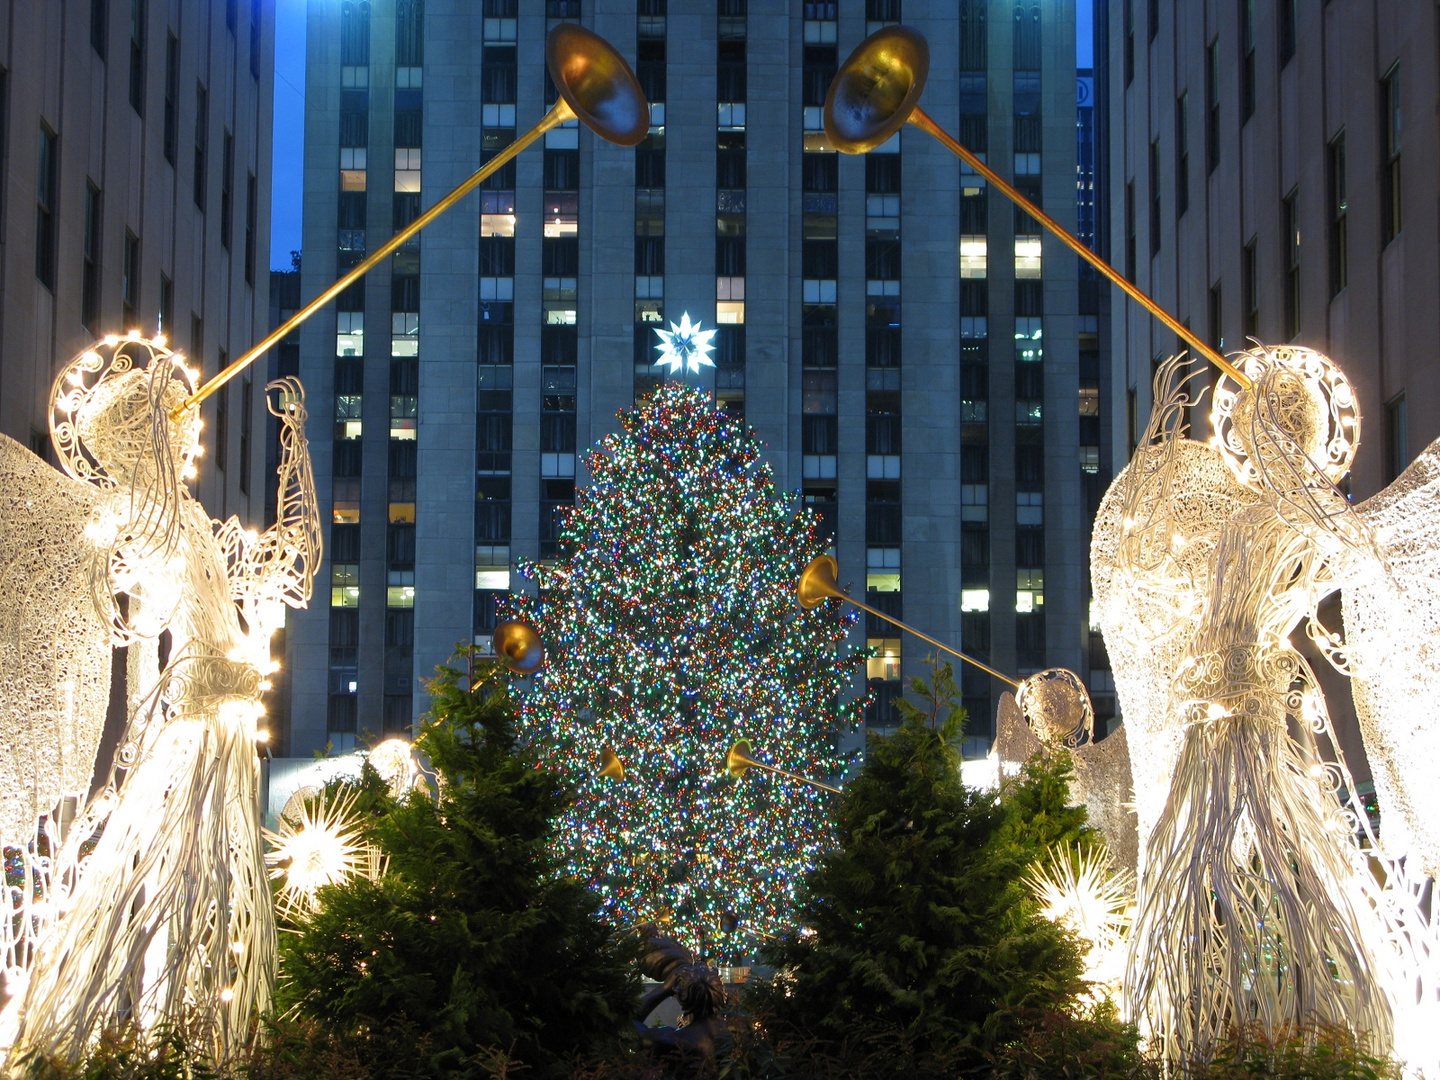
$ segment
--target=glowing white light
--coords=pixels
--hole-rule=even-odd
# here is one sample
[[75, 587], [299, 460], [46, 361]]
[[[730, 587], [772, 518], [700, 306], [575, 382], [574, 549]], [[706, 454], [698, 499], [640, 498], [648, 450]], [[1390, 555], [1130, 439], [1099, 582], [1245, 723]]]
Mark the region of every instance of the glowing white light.
[[301, 917], [315, 910], [317, 892], [324, 886], [342, 884], [357, 874], [372, 871], [377, 860], [373, 850], [361, 839], [362, 821], [352, 814], [356, 793], [352, 791], [328, 799], [323, 794], [309, 800], [300, 800], [294, 819], [282, 817], [278, 832], [265, 832], [271, 849], [266, 856], [272, 878], [282, 881], [280, 903], [282, 911]]
[[368, 760], [386, 782], [392, 795], [398, 798], [412, 787], [417, 771], [410, 743], [404, 739], [394, 738], [380, 743], [369, 752]]
[[671, 375], [683, 369], [692, 372], [698, 372], [702, 366], [715, 366], [709, 355], [714, 348], [710, 341], [716, 334], [717, 330], [701, 330], [699, 321], [691, 325], [688, 313], [684, 313], [679, 324], [671, 323], [671, 331], [656, 328], [655, 333], [660, 337], [662, 344], [655, 346], [661, 355], [656, 362], [656, 366], [668, 365]]

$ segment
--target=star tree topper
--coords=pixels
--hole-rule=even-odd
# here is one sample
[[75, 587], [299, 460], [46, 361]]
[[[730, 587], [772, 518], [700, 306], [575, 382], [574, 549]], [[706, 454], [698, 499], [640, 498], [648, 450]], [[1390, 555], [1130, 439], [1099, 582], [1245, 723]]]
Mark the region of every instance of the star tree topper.
[[671, 330], [655, 329], [662, 343], [656, 346], [661, 354], [655, 365], [669, 365], [669, 372], [673, 374], [684, 368], [692, 372], [698, 372], [702, 366], [715, 366], [709, 355], [715, 347], [710, 343], [717, 330], [701, 330], [699, 321], [692, 325], [687, 312], [683, 314], [679, 324], [671, 323]]

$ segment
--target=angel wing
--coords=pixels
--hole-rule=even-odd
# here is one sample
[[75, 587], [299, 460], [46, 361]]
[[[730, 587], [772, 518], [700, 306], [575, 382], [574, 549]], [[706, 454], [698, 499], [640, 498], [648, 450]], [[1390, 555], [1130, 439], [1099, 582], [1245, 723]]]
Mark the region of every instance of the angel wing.
[[1095, 519], [1091, 549], [1092, 591], [1124, 719], [1132, 777], [1141, 863], [1147, 839], [1164, 806], [1183, 731], [1166, 710], [1171, 683], [1195, 633], [1210, 586], [1213, 556], [1221, 524], [1261, 497], [1238, 483], [1217, 448], [1181, 437], [1178, 431], [1179, 411], [1189, 403], [1176, 377], [1180, 361], [1171, 359], [1158, 371], [1152, 420], [1132, 460], [1109, 487]]
[[94, 532], [109, 496], [90, 485], [67, 477], [12, 440], [0, 434], [0, 841], [23, 846], [34, 835], [37, 820], [67, 795], [85, 796], [92, 777], [110, 692], [111, 630], [97, 615], [90, 580], [96, 545], [87, 534]]
[[1389, 855], [1418, 857], [1426, 874], [1440, 879], [1440, 674], [1440, 442], [1433, 442], [1388, 488], [1355, 508], [1356, 515], [1368, 528], [1380, 555], [1378, 562], [1354, 560], [1342, 577], [1345, 654], [1357, 715], [1381, 810], [1381, 842]]
[[[1137, 863], [1138, 847], [1135, 817], [1128, 805], [1132, 784], [1127, 735], [1123, 724], [1099, 742], [1087, 742], [1069, 749], [1074, 770], [1071, 785], [1072, 798], [1087, 809], [1091, 822], [1104, 836], [1115, 866], [1134, 871]], [[1030, 728], [1013, 694], [1006, 692], [1001, 695], [997, 712], [994, 752], [1002, 762], [1018, 765], [1036, 754], [1048, 755], [1051, 749]]]

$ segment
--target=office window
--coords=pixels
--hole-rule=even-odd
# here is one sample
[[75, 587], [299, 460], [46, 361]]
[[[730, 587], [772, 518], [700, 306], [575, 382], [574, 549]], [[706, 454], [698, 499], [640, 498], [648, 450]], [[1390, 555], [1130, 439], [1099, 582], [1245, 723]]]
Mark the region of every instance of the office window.
[[57, 136], [42, 124], [39, 133], [37, 172], [37, 214], [35, 246], [35, 274], [42, 284], [53, 291], [55, 287], [56, 229]]
[[1239, 8], [1240, 80], [1240, 106], [1242, 127], [1253, 114], [1255, 107], [1255, 53], [1254, 30], [1254, 0], [1238, 0]]
[[[228, 472], [229, 419], [230, 398], [234, 383], [227, 383], [218, 389], [214, 396], [216, 403], [213, 463], [215, 469], [220, 472]], [[219, 355], [222, 368], [225, 361], [224, 351]]]
[[1219, 353], [1224, 347], [1223, 324], [1223, 298], [1221, 281], [1217, 281], [1209, 290], [1208, 297], [1208, 344]]
[[195, 205], [203, 213], [206, 207], [206, 199], [208, 174], [208, 93], [203, 84], [197, 83], [196, 96], [196, 115], [194, 135], [194, 172], [193, 195]]
[[1241, 284], [1243, 324], [1243, 332], [1246, 337], [1254, 337], [1258, 335], [1258, 294], [1256, 272], [1256, 238], [1252, 237], [1249, 243], [1242, 249], [1241, 272]]
[[1282, 202], [1282, 241], [1285, 246], [1285, 338], [1290, 341], [1300, 332], [1300, 243], [1301, 239], [1298, 212], [1298, 189], [1293, 189]]
[[1136, 215], [1134, 181], [1127, 182], [1125, 193], [1125, 238], [1126, 250], [1125, 275], [1132, 284], [1136, 281], [1136, 264], [1137, 260], [1136, 243]]
[[1124, 70], [1124, 84], [1128, 88], [1133, 81], [1135, 72], [1135, 53], [1134, 30], [1133, 0], [1123, 0], [1123, 16], [1124, 54], [1123, 58]]
[[143, 118], [144, 114], [145, 78], [146, 0], [131, 0], [131, 24], [129, 90], [129, 99], [133, 109]]
[[252, 77], [258, 80], [260, 76], [260, 52], [261, 48], [262, 0], [251, 0], [249, 47], [249, 61]]
[[[239, 470], [239, 490], [242, 495], [248, 495], [250, 491], [250, 472], [253, 401], [253, 381], [249, 376], [242, 378], [240, 386], [240, 405]], [[221, 358], [221, 369], [225, 364], [225, 357]]]
[[163, 150], [166, 160], [173, 166], [176, 161], [176, 151], [178, 135], [178, 113], [179, 73], [178, 40], [173, 33], [167, 33], [167, 42], [163, 132]]
[[1161, 211], [1160, 188], [1160, 157], [1159, 140], [1157, 139], [1151, 143], [1149, 162], [1149, 190], [1150, 200], [1149, 233], [1150, 254], [1152, 258], [1159, 253], [1161, 245]]
[[122, 267], [122, 295], [123, 329], [127, 331], [138, 326], [136, 315], [138, 307], [140, 251], [140, 241], [134, 234], [127, 230], [125, 238]]
[[257, 180], [253, 173], [247, 176], [244, 264], [246, 282], [253, 287], [255, 281], [256, 245], [256, 235], [258, 210], [257, 201], [258, 197]]
[[1387, 483], [1396, 479], [1409, 463], [1406, 406], [1405, 395], [1401, 393], [1386, 403], [1385, 410], [1385, 437], [1386, 479]]
[[86, 192], [83, 249], [81, 321], [85, 327], [98, 336], [99, 306], [99, 271], [101, 232], [101, 193], [93, 183], [87, 181]]
[[1279, 51], [1279, 65], [1282, 69], [1294, 57], [1296, 42], [1296, 0], [1277, 0], [1277, 27]]
[[423, 29], [424, 7], [423, 0], [396, 0], [396, 67], [421, 67], [423, 63]]
[[1346, 152], [1345, 131], [1343, 127], [1328, 146], [1327, 165], [1329, 244], [1330, 294], [1332, 298], [1345, 288], [1348, 280], [1348, 260], [1346, 172]]
[[1176, 108], [1176, 214], [1178, 218], [1184, 215], [1188, 209], [1189, 190], [1188, 177], [1188, 90], [1177, 99]]
[[1041, 23], [1040, 6], [1032, 2], [1015, 4], [1012, 43], [1013, 68], [1017, 71], [1038, 71], [1041, 66]]
[[987, 69], [988, 49], [986, 15], [986, 0], [960, 0], [959, 7], [960, 33], [960, 70], [965, 71], [983, 71]]
[[90, 40], [93, 48], [103, 62], [107, 57], [108, 33], [108, 13], [110, 0], [90, 0]]
[[1400, 233], [1402, 226], [1401, 199], [1401, 141], [1400, 72], [1397, 64], [1381, 83], [1382, 123], [1382, 174], [1381, 207], [1382, 241], [1387, 243]]
[[160, 283], [159, 324], [160, 332], [170, 338], [174, 338], [174, 317], [173, 284], [172, 279], [162, 273]]
[[234, 136], [227, 130], [223, 134], [222, 151], [221, 203], [220, 237], [221, 243], [226, 252], [231, 249], [233, 226], [233, 182], [234, 160]]
[[1218, 166], [1220, 155], [1220, 112], [1219, 89], [1219, 43], [1217, 38], [1207, 47], [1206, 68], [1206, 159], [1207, 175]]

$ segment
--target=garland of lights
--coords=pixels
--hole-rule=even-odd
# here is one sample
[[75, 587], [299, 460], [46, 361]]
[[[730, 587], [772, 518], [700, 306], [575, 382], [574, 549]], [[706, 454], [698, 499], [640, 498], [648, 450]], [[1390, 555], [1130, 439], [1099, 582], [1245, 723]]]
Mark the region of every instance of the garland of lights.
[[[855, 618], [831, 603], [806, 612], [796, 609], [793, 583], [809, 560], [826, 549], [811, 513], [799, 513], [778, 493], [753, 432], [714, 406], [706, 393], [668, 382], [645, 403], [619, 413], [621, 429], [587, 457], [593, 485], [581, 491], [560, 532], [569, 557], [554, 567], [526, 563], [520, 571], [539, 585], [539, 597], [512, 595], [510, 610], [534, 623], [545, 640], [550, 659], [522, 700], [521, 737], [579, 789], [560, 836], [570, 867], [597, 888], [611, 917], [626, 923], [648, 917], [671, 921], [679, 933], [704, 942], [729, 911], [740, 918], [740, 932], [725, 947], [742, 947], [789, 924], [798, 879], [832, 843], [827, 814], [833, 795], [758, 772], [737, 780], [724, 772], [725, 750], [739, 738], [749, 739], [758, 758], [809, 776], [835, 777], [846, 763], [836, 749], [836, 734], [859, 719], [864, 702], [836, 703], [864, 659], [863, 651], [839, 651]], [[595, 775], [601, 752], [608, 747], [624, 762], [624, 781]]]

